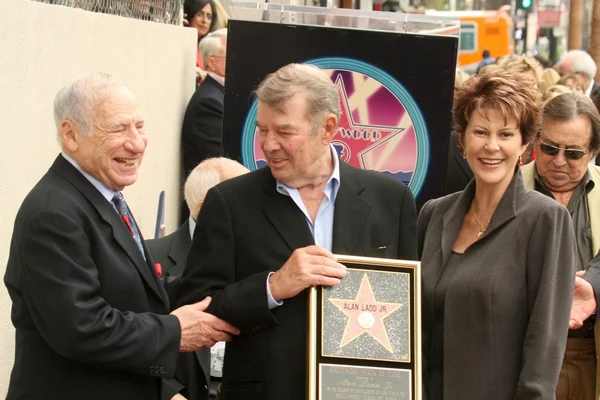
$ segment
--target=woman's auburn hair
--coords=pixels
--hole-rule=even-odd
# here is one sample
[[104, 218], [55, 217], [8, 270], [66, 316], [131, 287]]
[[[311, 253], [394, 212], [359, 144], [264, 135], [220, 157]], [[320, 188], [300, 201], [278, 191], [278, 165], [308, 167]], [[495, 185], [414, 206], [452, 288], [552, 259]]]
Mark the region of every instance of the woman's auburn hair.
[[494, 110], [499, 111], [506, 121], [511, 118], [515, 120], [522, 136], [522, 144], [529, 143], [537, 134], [541, 127], [543, 102], [541, 93], [535, 84], [528, 78], [514, 71], [501, 69], [492, 69], [481, 74], [470, 77], [457, 92], [454, 102], [453, 113], [457, 132], [462, 139], [474, 110], [480, 112], [487, 117], [487, 110]]

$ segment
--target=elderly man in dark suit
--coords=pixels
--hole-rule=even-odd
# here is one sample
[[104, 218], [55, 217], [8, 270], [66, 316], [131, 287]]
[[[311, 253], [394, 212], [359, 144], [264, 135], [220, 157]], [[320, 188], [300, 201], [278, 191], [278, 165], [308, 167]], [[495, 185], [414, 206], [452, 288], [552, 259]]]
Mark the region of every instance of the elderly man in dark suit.
[[[249, 170], [239, 163], [233, 160], [225, 158], [210, 158], [200, 163], [192, 172], [187, 179], [184, 188], [184, 195], [190, 214], [189, 219], [177, 230], [171, 234], [162, 238], [147, 241], [147, 245], [155, 261], [161, 264], [163, 272], [170, 275], [167, 279], [175, 278], [175, 282], [170, 283], [168, 287], [173, 287], [177, 284], [176, 280], [183, 272], [191, 245], [198, 214], [208, 190], [221, 182], [249, 172]], [[216, 380], [211, 381], [211, 349], [206, 348], [194, 353], [180, 353], [177, 369], [175, 374], [177, 381], [185, 386], [180, 392], [189, 400], [206, 400], [210, 394], [216, 394]], [[215, 363], [221, 361], [215, 359]]]
[[356, 169], [340, 161], [331, 142], [338, 126], [340, 108], [337, 90], [326, 73], [311, 65], [290, 64], [269, 75], [257, 88], [258, 110], [256, 124], [268, 167], [219, 184], [208, 192], [199, 216], [192, 246], [177, 297], [177, 304], [190, 304], [210, 293], [214, 296], [208, 311], [240, 328], [241, 335], [227, 345], [223, 376], [223, 397], [228, 400], [304, 400], [306, 396], [306, 350], [307, 288], [314, 285], [337, 285], [346, 272], [332, 253], [407, 259], [416, 259], [416, 206], [410, 190], [398, 180], [377, 172]]
[[144, 123], [134, 96], [123, 84], [106, 74], [90, 74], [62, 89], [56, 96], [54, 114], [62, 151], [48, 171], [26, 197], [16, 217], [5, 281], [12, 300], [12, 320], [16, 330], [15, 360], [7, 396], [11, 400], [48, 398], [70, 400], [137, 399], [141, 400], [158, 399], [168, 391], [173, 398], [179, 398], [177, 383], [172, 380], [179, 351], [195, 351], [236, 334], [237, 329], [203, 311], [211, 300], [177, 309], [169, 314], [169, 301], [136, 223], [120, 191], [136, 181], [148, 139], [144, 132]]
[[210, 157], [216, 157], [220, 156], [222, 122], [224, 102], [224, 89], [226, 54], [227, 29], [220, 29], [209, 34], [200, 41], [199, 49], [208, 75], [198, 87], [190, 100], [185, 112], [182, 130], [182, 144], [185, 173], [186, 177], [203, 160]]

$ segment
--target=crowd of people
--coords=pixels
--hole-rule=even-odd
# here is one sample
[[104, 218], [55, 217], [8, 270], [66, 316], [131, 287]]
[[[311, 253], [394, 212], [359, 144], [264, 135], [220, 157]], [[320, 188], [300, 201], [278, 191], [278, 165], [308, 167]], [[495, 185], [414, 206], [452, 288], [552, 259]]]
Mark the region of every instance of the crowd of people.
[[200, 83], [187, 107], [181, 133], [186, 176], [184, 195], [188, 214], [180, 228], [164, 238], [145, 241], [121, 191], [136, 182], [148, 141], [136, 97], [117, 78], [96, 72], [78, 79], [57, 93], [53, 108], [61, 153], [23, 202], [16, 218], [5, 280], [12, 302], [12, 320], [16, 330], [15, 358], [7, 400], [54, 398], [58, 399], [255, 400], [304, 400], [306, 396], [307, 288], [339, 285], [347, 272], [335, 254], [421, 261], [422, 285], [423, 390], [427, 399], [597, 399], [600, 393], [596, 361], [595, 316], [600, 284], [600, 173], [595, 157], [600, 150], [600, 115], [594, 102], [596, 66], [586, 52], [568, 52], [553, 70], [544, 70], [530, 57], [512, 57], [494, 61], [488, 52], [476, 75], [469, 77], [457, 69], [445, 197], [428, 201], [418, 213], [411, 190], [400, 181], [378, 172], [354, 168], [341, 161], [332, 143], [341, 113], [337, 89], [326, 72], [307, 64], [288, 64], [266, 76], [254, 92], [258, 101], [256, 128], [268, 166], [251, 172], [236, 161], [220, 157], [227, 36], [216, 0], [194, 0], [185, 2], [188, 25], [198, 30]]

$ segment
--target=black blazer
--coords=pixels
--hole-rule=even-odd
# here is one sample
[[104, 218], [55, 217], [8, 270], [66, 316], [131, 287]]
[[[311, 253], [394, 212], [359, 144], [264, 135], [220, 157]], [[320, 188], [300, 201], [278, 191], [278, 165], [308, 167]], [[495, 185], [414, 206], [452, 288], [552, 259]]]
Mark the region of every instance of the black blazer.
[[185, 112], [182, 128], [182, 143], [185, 177], [202, 161], [210, 157], [220, 157], [221, 149], [222, 125], [224, 102], [224, 89], [222, 85], [210, 76], [207, 76], [197, 89], [191, 98]]
[[162, 377], [170, 377], [174, 374], [180, 339], [180, 326], [176, 317], [168, 315], [169, 301], [150, 260], [146, 262], [127, 228], [114, 208], [89, 181], [62, 156], [58, 156], [53, 165], [24, 200], [16, 217], [8, 263], [4, 280], [13, 303], [11, 315], [16, 331], [15, 359], [7, 396], [9, 400], [54, 398], [68, 400], [159, 399], [162, 388]]
[[[193, 303], [209, 295], [213, 296], [208, 311], [240, 328], [241, 334], [228, 343], [225, 354], [222, 395], [224, 400], [304, 400], [306, 381], [306, 339], [307, 291], [284, 301], [282, 306], [268, 310], [266, 283], [269, 272], [279, 269], [296, 249], [314, 244], [305, 216], [291, 198], [276, 192], [276, 182], [268, 168], [264, 168], [224, 182], [209, 190], [199, 216], [192, 246], [177, 297], [177, 304]], [[333, 253], [416, 260], [416, 206], [410, 190], [400, 182], [379, 172], [362, 170], [340, 163], [340, 185], [335, 204], [333, 231]]]
[[[168, 287], [175, 287], [184, 269], [192, 242], [190, 235], [189, 221], [186, 221], [178, 230], [160, 239], [148, 240], [146, 243], [155, 261], [161, 264], [166, 279], [175, 281], [169, 282]], [[180, 353], [177, 363], [175, 377], [184, 387], [180, 392], [187, 400], [208, 400], [208, 385], [210, 381], [210, 360], [211, 354], [209, 348], [205, 348], [197, 352], [191, 353]], [[171, 400], [167, 396], [164, 400]]]

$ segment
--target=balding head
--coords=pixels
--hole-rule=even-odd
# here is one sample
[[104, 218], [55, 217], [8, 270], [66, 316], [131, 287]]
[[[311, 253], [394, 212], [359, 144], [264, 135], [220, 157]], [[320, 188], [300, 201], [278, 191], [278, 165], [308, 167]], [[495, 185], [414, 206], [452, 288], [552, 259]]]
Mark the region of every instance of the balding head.
[[193, 220], [197, 220], [198, 214], [203, 203], [207, 193], [211, 188], [224, 181], [244, 174], [250, 171], [241, 164], [231, 159], [219, 157], [221, 158], [212, 158], [205, 160], [194, 168], [187, 179], [184, 188], [184, 196]]

